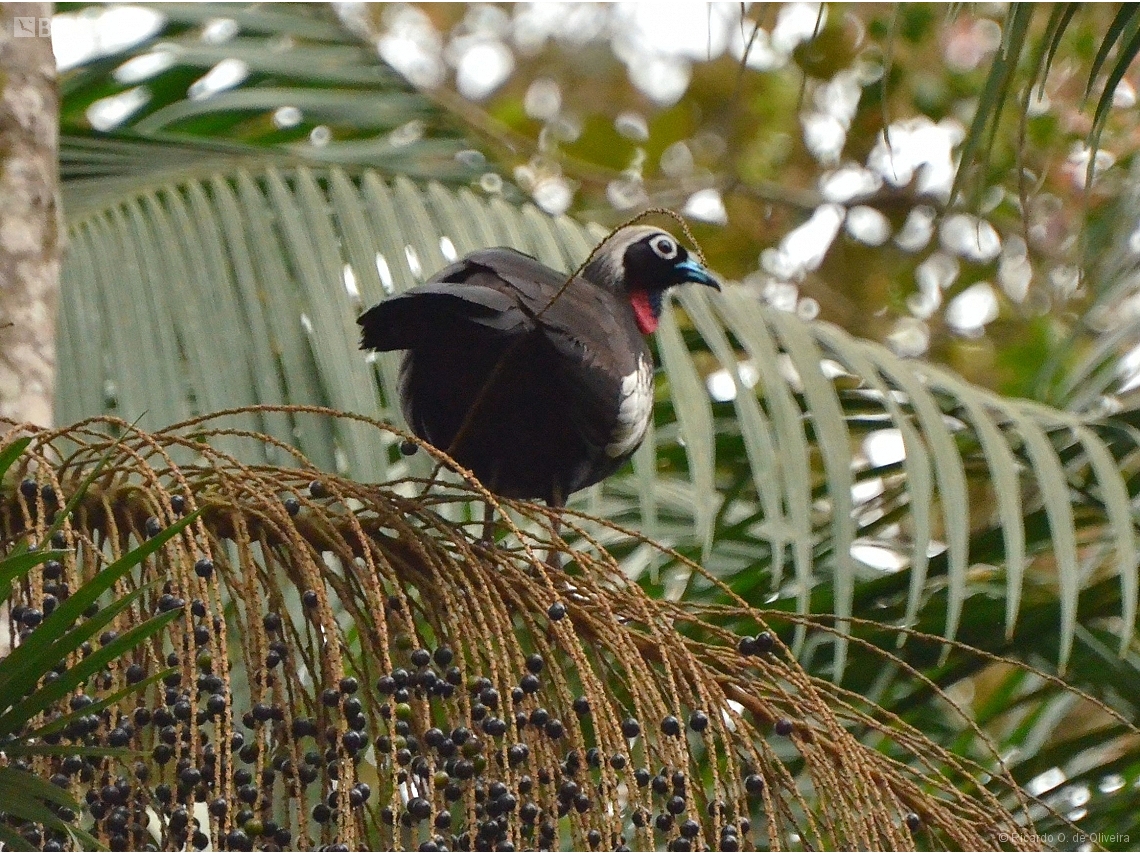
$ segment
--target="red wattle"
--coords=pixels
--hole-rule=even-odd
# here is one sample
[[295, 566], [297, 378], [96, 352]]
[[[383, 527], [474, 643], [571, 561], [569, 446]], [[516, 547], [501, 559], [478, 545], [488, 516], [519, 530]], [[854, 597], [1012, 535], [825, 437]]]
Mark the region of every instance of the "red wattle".
[[629, 296], [630, 303], [634, 313], [637, 326], [643, 335], [649, 335], [657, 329], [659, 320], [650, 303], [648, 292], [643, 290], [633, 290]]

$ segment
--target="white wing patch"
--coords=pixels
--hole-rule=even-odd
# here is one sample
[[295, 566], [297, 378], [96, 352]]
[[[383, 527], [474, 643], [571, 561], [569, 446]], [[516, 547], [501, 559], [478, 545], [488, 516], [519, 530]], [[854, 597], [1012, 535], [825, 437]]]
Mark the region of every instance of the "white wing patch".
[[642, 357], [636, 370], [622, 378], [620, 391], [619, 406], [616, 424], [611, 434], [610, 441], [605, 448], [606, 454], [612, 458], [622, 457], [637, 447], [643, 439], [652, 415], [654, 398], [653, 393], [653, 374], [651, 365]]

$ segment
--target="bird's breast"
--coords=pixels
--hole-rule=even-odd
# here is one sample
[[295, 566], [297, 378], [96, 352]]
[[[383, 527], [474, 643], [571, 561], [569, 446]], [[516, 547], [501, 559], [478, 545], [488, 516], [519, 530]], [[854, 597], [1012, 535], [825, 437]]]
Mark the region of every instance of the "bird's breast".
[[642, 441], [652, 415], [654, 399], [654, 390], [652, 366], [642, 354], [635, 370], [621, 378], [617, 417], [608, 443], [605, 448], [606, 454], [612, 458], [624, 457], [632, 452]]

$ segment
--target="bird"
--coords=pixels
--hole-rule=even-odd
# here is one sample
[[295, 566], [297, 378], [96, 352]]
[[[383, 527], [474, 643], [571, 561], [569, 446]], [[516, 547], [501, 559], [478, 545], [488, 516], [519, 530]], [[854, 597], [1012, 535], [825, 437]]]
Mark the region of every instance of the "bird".
[[424, 283], [374, 305], [358, 317], [363, 351], [405, 351], [400, 370], [400, 406], [413, 434], [446, 452], [494, 494], [510, 498], [543, 500], [552, 508], [562, 507], [571, 495], [616, 473], [641, 444], [653, 415], [653, 358], [644, 338], [657, 328], [666, 292], [675, 285], [693, 283], [721, 289], [714, 275], [668, 232], [652, 226], [625, 226], [606, 240], [576, 277], [553, 269], [509, 246], [477, 250], [441, 270]]

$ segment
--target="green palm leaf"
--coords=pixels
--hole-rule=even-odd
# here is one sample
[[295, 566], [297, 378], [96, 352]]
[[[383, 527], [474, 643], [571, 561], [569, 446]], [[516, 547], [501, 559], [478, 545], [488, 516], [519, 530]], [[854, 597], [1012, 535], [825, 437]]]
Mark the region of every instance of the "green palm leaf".
[[[871, 506], [852, 499], [852, 486], [870, 472], [857, 443], [872, 429], [899, 429], [908, 454], [886, 477], [891, 501], [909, 517], [903, 552], [912, 574], [907, 617], [912, 620], [925, 596], [933, 532], [948, 546], [936, 561], [949, 586], [944, 632], [954, 637], [969, 590], [972, 488], [990, 483], [1008, 559], [1006, 629], [1017, 620], [1027, 516], [1042, 510], [1049, 535], [1031, 550], [1055, 563], [1062, 610], [1062, 667], [1075, 631], [1078, 595], [1089, 574], [1083, 563], [1086, 502], [1072, 491], [1080, 472], [1113, 507], [1104, 518], [1109, 567], [1120, 577], [1122, 617], [1136, 614], [1134, 531], [1122, 500], [1130, 489], [1116, 462], [1125, 452], [1101, 439], [1098, 424], [1038, 405], [1008, 400], [970, 386], [935, 366], [900, 360], [882, 346], [764, 307], [738, 285], [722, 296], [686, 292], [680, 302], [703, 342], [684, 343], [680, 319], [667, 314], [657, 344], [666, 373], [652, 458], [639, 457], [640, 475], [620, 475], [593, 498], [593, 509], [615, 511], [619, 522], [650, 526], [679, 545], [692, 543], [708, 555], [711, 568], [730, 566], [712, 535], [712, 520], [756, 514], [763, 527], [745, 538], [771, 557], [756, 568], [776, 594], [782, 585], [786, 546], [802, 611], [813, 583], [828, 578], [835, 583], [834, 611], [842, 622], [852, 614], [855, 581], [874, 572], [852, 556], [857, 537], [876, 533], [875, 523], [858, 524]], [[377, 300], [422, 281], [451, 257], [490, 243], [509, 243], [564, 271], [579, 264], [598, 231], [436, 184], [423, 189], [405, 179], [303, 166], [285, 170], [273, 166], [144, 185], [100, 210], [85, 211], [71, 220], [62, 323], [59, 418], [68, 423], [103, 410], [103, 390], [114, 389], [113, 411], [154, 427], [179, 422], [194, 414], [254, 404], [309, 403], [400, 420], [394, 354], [381, 354], [373, 368], [357, 349], [356, 314]], [[294, 421], [245, 412], [239, 425], [296, 446], [313, 463], [368, 481], [427, 474], [424, 463], [315, 415]], [[758, 399], [738, 380], [731, 420], [723, 423], [724, 405], [711, 405], [701, 381], [708, 358], [734, 373], [746, 359], [762, 378]], [[742, 465], [741, 459], [717, 458], [724, 431], [737, 440], [752, 483], [717, 514], [722, 467]], [[229, 450], [247, 460], [271, 460], [275, 449], [243, 438]], [[836, 363], [849, 373], [843, 384], [833, 380]], [[642, 509], [626, 500], [634, 495], [653, 500]], [[678, 488], [689, 498], [681, 503], [668, 498]], [[647, 465], [660, 473], [648, 482]]]
[[[454, 156], [466, 147], [452, 123], [342, 26], [328, 6], [302, 4], [264, 8], [241, 8], [222, 3], [144, 5], [160, 21], [152, 35], [116, 54], [92, 60], [61, 75], [61, 162], [70, 206], [89, 203], [89, 193], [117, 186], [108, 177], [159, 174], [186, 166], [247, 159], [376, 166], [404, 175], [461, 181], [472, 176], [472, 167]], [[142, 93], [137, 109], [116, 125], [100, 119], [100, 106], [135, 90]], [[233, 86], [201, 89], [203, 76], [223, 62], [236, 71]], [[218, 35], [206, 39], [203, 24], [222, 24]], [[278, 119], [279, 109], [290, 113], [288, 120]]]

